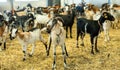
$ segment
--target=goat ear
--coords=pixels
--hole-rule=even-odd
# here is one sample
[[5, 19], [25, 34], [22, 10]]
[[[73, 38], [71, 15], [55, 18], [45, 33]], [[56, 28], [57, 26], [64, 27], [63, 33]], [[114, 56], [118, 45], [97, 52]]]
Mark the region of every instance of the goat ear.
[[104, 18], [108, 18], [107, 14], [104, 12], [103, 15]]
[[58, 20], [57, 23], [61, 26], [63, 26], [62, 22]]
[[48, 16], [50, 19], [51, 16], [49, 12]]

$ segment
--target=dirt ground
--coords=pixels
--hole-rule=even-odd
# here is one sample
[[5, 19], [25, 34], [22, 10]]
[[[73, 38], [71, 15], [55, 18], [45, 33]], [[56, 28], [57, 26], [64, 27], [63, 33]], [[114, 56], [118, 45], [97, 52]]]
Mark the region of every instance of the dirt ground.
[[[83, 47], [79, 45], [79, 46], [79, 48], [76, 48], [76, 24], [74, 24], [73, 27], [73, 36], [72, 40], [71, 38], [66, 39], [66, 43], [69, 56], [68, 58], [67, 56], [67, 62], [68, 68], [65, 70], [120, 70], [120, 29], [111, 29], [110, 32], [110, 36], [111, 40], [108, 42], [104, 42], [104, 36], [103, 32], [99, 35], [98, 42], [98, 47], [100, 51], [100, 53], [95, 53], [95, 55], [92, 55], [90, 52], [91, 48], [90, 43], [90, 38], [88, 34], [84, 37], [85, 46]], [[38, 41], [36, 42], [36, 46], [35, 51], [33, 57], [27, 57], [26, 61], [22, 61], [23, 55], [22, 48], [18, 41], [17, 37], [16, 39], [15, 39], [11, 41], [8, 38], [7, 43], [7, 50], [0, 52], [0, 70], [50, 70], [52, 69], [53, 55], [53, 47], [51, 47], [50, 54], [47, 58], [45, 48], [42, 43]], [[56, 70], [64, 70], [62, 52], [60, 47], [58, 45], [57, 50], [57, 57], [56, 62], [57, 66]], [[31, 50], [31, 45], [29, 45], [27, 51], [28, 52], [32, 51]], [[47, 42], [47, 36], [49, 35], [44, 34], [44, 36], [46, 39]], [[79, 44], [80, 44], [81, 41], [79, 41]]]

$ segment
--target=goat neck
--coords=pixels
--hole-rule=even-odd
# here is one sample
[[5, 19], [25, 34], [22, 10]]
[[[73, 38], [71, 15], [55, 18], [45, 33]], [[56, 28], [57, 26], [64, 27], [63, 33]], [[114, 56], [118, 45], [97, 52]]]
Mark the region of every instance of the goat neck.
[[98, 21], [98, 24], [102, 25], [102, 22], [103, 24], [105, 20], [103, 16], [102, 15]]
[[20, 31], [17, 32], [17, 37], [21, 39], [25, 38], [24, 37], [24, 32]]

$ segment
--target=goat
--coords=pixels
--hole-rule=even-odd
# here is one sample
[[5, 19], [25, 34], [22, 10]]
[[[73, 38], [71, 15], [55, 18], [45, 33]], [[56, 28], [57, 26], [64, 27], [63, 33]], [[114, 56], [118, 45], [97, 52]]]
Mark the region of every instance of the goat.
[[[68, 57], [68, 54], [66, 48], [65, 42], [66, 34], [64, 33], [66, 33], [63, 27], [63, 19], [60, 17], [56, 17], [52, 19], [51, 19], [49, 23], [48, 21], [47, 27], [42, 29], [42, 31], [46, 30], [49, 34], [50, 32], [50, 41], [51, 39], [50, 43], [52, 43], [53, 47], [53, 54], [54, 58], [53, 63], [53, 68], [52, 66], [53, 70], [56, 66], [56, 48], [59, 44], [60, 45], [62, 49], [62, 53], [64, 58], [64, 67], [66, 67], [66, 54]], [[49, 56], [50, 45], [52, 44], [50, 44], [48, 50], [47, 48], [47, 53]]]
[[100, 12], [99, 8], [96, 6], [91, 4], [87, 4], [85, 10], [85, 14], [87, 19], [89, 19], [93, 20], [93, 15], [95, 14], [99, 14]]
[[36, 14], [34, 15], [36, 18], [34, 21], [34, 27], [37, 27], [38, 23], [39, 24], [47, 25], [47, 24], [52, 17], [54, 17], [54, 13], [52, 9], [47, 15]]
[[113, 5], [110, 5], [110, 12], [115, 18], [114, 25], [113, 23], [112, 27], [117, 29], [119, 26], [120, 14], [120, 6], [115, 4], [111, 4]]
[[76, 6], [76, 10], [78, 17], [79, 15], [82, 16], [84, 15], [84, 6], [81, 4], [80, 4]]
[[101, 5], [101, 11], [109, 11], [111, 9], [109, 7], [111, 6], [107, 3], [105, 3]]
[[[77, 21], [77, 40], [76, 38], [77, 42], [76, 44], [77, 46], [75, 47], [78, 47], [78, 40], [79, 34], [81, 36], [81, 40], [82, 40], [81, 46], [84, 46], [84, 42], [83, 41], [85, 34], [85, 33], [89, 33], [90, 34], [91, 48], [92, 46], [91, 53], [94, 54], [94, 53], [93, 49], [95, 45], [95, 51], [98, 52], [100, 51], [97, 49], [97, 39], [101, 28], [103, 24], [101, 23], [104, 23], [105, 19], [106, 20], [114, 21], [115, 19], [111, 14], [107, 12], [103, 12], [100, 18], [98, 19], [100, 20], [90, 20], [83, 18], [78, 18]], [[95, 39], [95, 44], [94, 42]]]
[[70, 38], [72, 38], [72, 28], [76, 14], [75, 16], [75, 10], [73, 9], [71, 9], [71, 13], [70, 13], [66, 15], [62, 15], [58, 14], [54, 15], [57, 17], [61, 17], [65, 23], [63, 23], [63, 25], [66, 29], [66, 38], [68, 38], [68, 28], [70, 28]]
[[10, 38], [11, 40], [15, 38], [17, 35], [17, 37], [23, 48], [24, 58], [23, 56], [23, 61], [26, 60], [26, 53], [28, 52], [26, 52], [28, 44], [32, 44], [33, 45], [31, 53], [28, 55], [32, 56], [34, 51], [35, 46], [35, 42], [38, 40], [43, 41], [41, 42], [45, 45], [46, 51], [47, 49], [47, 45], [41, 34], [41, 30], [37, 28], [34, 28], [30, 30], [27, 32], [23, 32], [19, 31], [15, 25], [13, 25], [11, 31]]
[[[6, 39], [8, 31], [8, 24], [6, 20], [5, 22], [5, 19], [1, 13], [0, 15], [0, 45], [4, 44], [2, 45], [4, 45], [4, 49], [6, 49]], [[2, 51], [1, 47], [0, 46], [0, 51]]]
[[103, 23], [104, 36], [105, 36], [104, 42], [105, 41], [106, 42], [110, 40], [109, 33], [109, 32], [111, 25], [111, 21], [107, 20]]
[[[106, 42], [110, 40], [109, 33], [109, 32], [111, 25], [111, 21], [107, 20], [105, 20], [103, 24], [104, 35], [105, 37], [104, 41]], [[93, 15], [93, 20], [98, 20], [100, 18], [101, 14], [97, 14]]]
[[[17, 22], [18, 27], [21, 27], [23, 31], [26, 31], [24, 30], [25, 29], [25, 26], [24, 25], [25, 25], [25, 23], [27, 20], [31, 19], [31, 21], [33, 21], [34, 22], [35, 19], [36, 19], [32, 13], [29, 13], [25, 15], [19, 16], [16, 14], [17, 12], [15, 12], [15, 15], [13, 17], [9, 17], [9, 21], [12, 21], [10, 22], [10, 25], [12, 22]], [[14, 17], [15, 16], [15, 17]]]

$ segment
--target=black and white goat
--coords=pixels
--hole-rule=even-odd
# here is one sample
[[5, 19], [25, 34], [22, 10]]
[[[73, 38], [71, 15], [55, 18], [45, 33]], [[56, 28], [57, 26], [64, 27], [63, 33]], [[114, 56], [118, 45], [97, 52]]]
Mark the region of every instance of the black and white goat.
[[[97, 49], [97, 39], [102, 26], [105, 20], [115, 21], [113, 20], [115, 20], [113, 16], [109, 13], [105, 12], [104, 12], [100, 15], [102, 16], [98, 19], [100, 20], [88, 20], [84, 18], [78, 18], [77, 21], [77, 48], [78, 46], [78, 40], [79, 34], [81, 36], [82, 44], [80, 45], [84, 46], [84, 42], [83, 41], [85, 34], [85, 33], [89, 33], [90, 34], [91, 46], [92, 46], [91, 53], [94, 54], [94, 53], [93, 49], [95, 45], [95, 51], [98, 52], [100, 51]], [[95, 43], [94, 41], [95, 39]]]
[[[12, 23], [15, 23], [17, 25], [17, 27], [19, 27], [22, 28], [23, 31], [27, 31], [25, 29], [26, 28], [26, 21], [28, 23], [28, 21], [32, 21], [34, 23], [34, 21], [36, 19], [32, 13], [29, 13], [25, 15], [19, 16], [16, 14], [14, 16], [11, 16], [11, 17], [10, 16], [8, 21], [11, 26]], [[15, 12], [16, 13], [16, 12]]]

